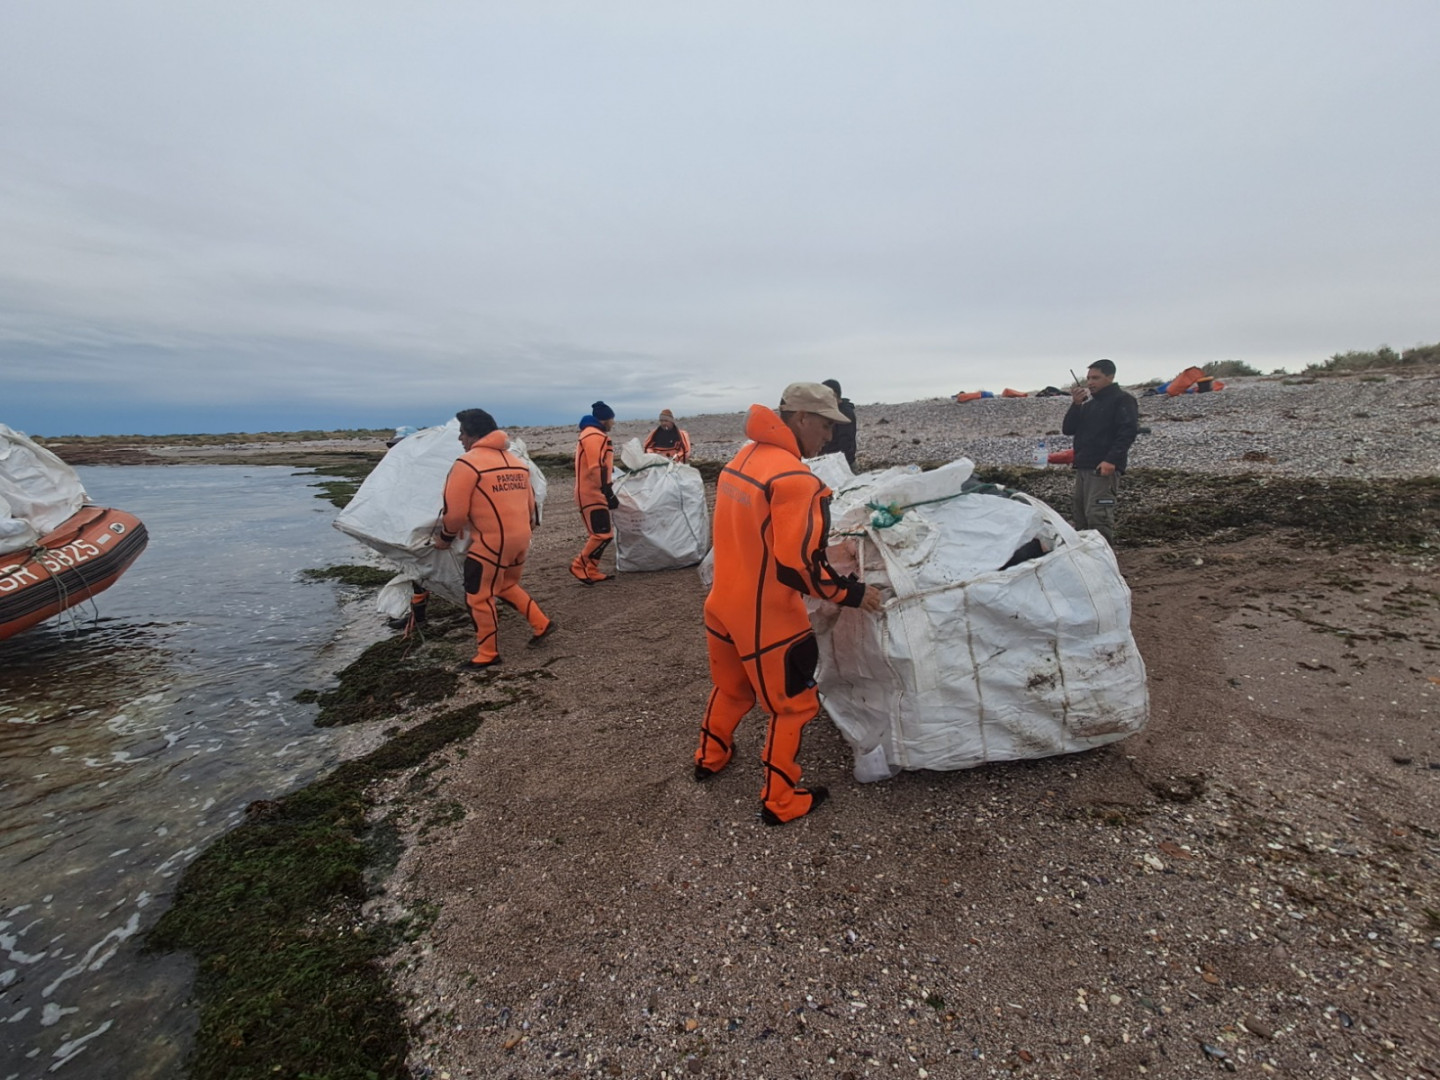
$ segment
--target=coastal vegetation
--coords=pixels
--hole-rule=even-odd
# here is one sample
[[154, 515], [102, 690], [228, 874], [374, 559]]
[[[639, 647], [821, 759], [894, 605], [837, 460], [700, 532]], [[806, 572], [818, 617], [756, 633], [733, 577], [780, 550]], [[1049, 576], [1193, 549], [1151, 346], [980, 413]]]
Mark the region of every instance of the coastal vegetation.
[[1372, 351], [1350, 351], [1334, 354], [1324, 362], [1310, 365], [1304, 370], [1304, 374], [1321, 375], [1351, 374], [1379, 370], [1413, 369], [1424, 366], [1440, 366], [1440, 343], [1419, 346], [1397, 352], [1386, 344]]
[[240, 433], [206, 433], [147, 435], [130, 434], [100, 435], [68, 435], [52, 436], [30, 435], [34, 440], [54, 450], [57, 444], [80, 443], [90, 447], [174, 446], [211, 447], [277, 442], [288, 443], [327, 441], [349, 441], [361, 439], [389, 439], [393, 434], [392, 429], [339, 429], [327, 430], [313, 429], [294, 431]]
[[[407, 1078], [408, 1031], [381, 961], [422, 929], [423, 913], [388, 922], [366, 918], [361, 908], [392, 861], [398, 816], [436, 814], [422, 782], [376, 822], [370, 789], [377, 781], [438, 759], [447, 748], [472, 736], [486, 714], [527, 698], [536, 679], [550, 677], [543, 671], [496, 675], [487, 681], [487, 698], [447, 710], [403, 730], [392, 728], [381, 746], [290, 796], [250, 804], [243, 824], [221, 838], [187, 869], [173, 904], [146, 938], [147, 949], [190, 952], [196, 959], [200, 1024], [188, 1069], [193, 1080], [229, 1080], [281, 1076], [352, 1080]], [[473, 642], [473, 630], [464, 609], [433, 597], [424, 629], [376, 642], [341, 673], [334, 689], [297, 694], [297, 700], [319, 704], [318, 726], [342, 725], [422, 714], [455, 696], [459, 683], [453, 667]], [[375, 585], [367, 566], [307, 571], [311, 578]]]
[[[306, 690], [295, 696], [298, 703], [319, 705], [315, 724], [322, 727], [357, 723], [392, 716], [403, 710], [432, 704], [453, 695], [460, 681], [453, 667], [462, 658], [456, 641], [467, 638], [473, 646], [473, 631], [467, 611], [438, 597], [430, 598], [427, 622], [412, 634], [387, 637], [370, 646], [342, 672], [335, 687], [322, 691]], [[331, 568], [337, 570], [354, 570], [370, 568]]]
[[386, 831], [369, 825], [366, 790], [379, 779], [413, 768], [473, 734], [487, 712], [512, 704], [525, 691], [520, 687], [503, 690], [495, 700], [473, 703], [443, 713], [394, 736], [366, 756], [343, 764], [326, 778], [281, 799], [251, 803], [246, 822], [217, 841], [187, 869], [174, 902], [147, 937], [146, 946], [153, 951], [187, 951], [196, 958], [200, 1016], [195, 1048], [187, 1064], [192, 1080], [256, 1080], [278, 1076], [370, 1080], [407, 1077], [408, 1033], [402, 1011], [379, 967], [381, 960], [418, 928], [366, 919], [361, 909], [368, 896], [367, 870], [380, 860]]
[[[1281, 533], [1300, 546], [1336, 549], [1350, 544], [1403, 554], [1440, 556], [1440, 478], [1426, 477], [1395, 479], [1305, 478], [1233, 474], [1221, 475], [1162, 469], [1134, 469], [1126, 473], [1120, 547], [1147, 547], [1195, 543], [1230, 543], [1268, 532]], [[975, 478], [1026, 492], [1056, 507], [1067, 507], [1074, 476], [1068, 469], [1037, 469], [1008, 466], [976, 469]]]
[[309, 475], [332, 478], [318, 481], [314, 486], [321, 489], [315, 497], [325, 499], [338, 508], [346, 507], [379, 460], [379, 455], [366, 455], [352, 460], [339, 460], [316, 466], [308, 470]]
[[302, 576], [310, 580], [333, 580], [345, 585], [377, 588], [384, 585], [394, 576], [393, 572], [371, 566], [357, 565], [338, 565], [327, 567], [302, 570]]

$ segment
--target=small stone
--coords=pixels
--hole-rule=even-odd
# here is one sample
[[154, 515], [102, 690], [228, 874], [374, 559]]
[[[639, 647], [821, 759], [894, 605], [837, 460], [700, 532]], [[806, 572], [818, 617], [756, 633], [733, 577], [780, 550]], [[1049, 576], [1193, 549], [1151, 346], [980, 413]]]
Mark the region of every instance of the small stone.
[[1242, 1019], [1243, 1026], [1254, 1035], [1267, 1040], [1273, 1039], [1275, 1033], [1274, 1028], [1263, 1020], [1253, 1016], [1247, 1016]]

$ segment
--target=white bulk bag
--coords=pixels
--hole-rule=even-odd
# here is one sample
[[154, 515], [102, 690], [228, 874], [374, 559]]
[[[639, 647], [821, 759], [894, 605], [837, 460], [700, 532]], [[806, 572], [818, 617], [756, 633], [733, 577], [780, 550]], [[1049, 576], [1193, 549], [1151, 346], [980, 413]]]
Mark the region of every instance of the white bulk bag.
[[0, 554], [28, 549], [84, 506], [88, 498], [75, 470], [50, 451], [39, 445], [22, 433], [0, 423]]
[[[443, 506], [445, 481], [453, 464], [465, 451], [459, 441], [459, 422], [453, 419], [444, 426], [425, 428], [403, 439], [390, 448], [333, 523], [336, 528], [370, 546], [399, 568], [399, 574], [381, 590], [376, 602], [379, 612], [398, 618], [408, 613], [412, 582], [420, 582], [427, 589], [457, 604], [465, 604], [462, 561], [469, 537], [461, 537], [447, 551], [436, 550], [431, 544]], [[547, 495], [544, 473], [529, 458], [524, 442], [511, 437], [506, 448], [527, 462], [539, 512]]]
[[710, 547], [709, 515], [703, 478], [698, 469], [656, 454], [645, 454], [638, 439], [632, 439], [623, 446], [620, 457], [628, 471], [616, 471], [613, 487], [619, 505], [611, 512], [615, 531], [616, 565], [617, 572], [666, 570], [697, 565], [704, 558]]
[[[964, 459], [928, 473], [902, 468], [856, 477], [833, 502], [830, 558], [836, 569], [893, 591], [881, 615], [811, 604], [821, 651], [817, 679], [826, 708], [855, 753], [856, 779], [879, 780], [907, 769], [952, 770], [999, 760], [1042, 757], [1078, 751], [1115, 741], [1143, 728], [1149, 716], [1144, 663], [1130, 632], [1130, 593], [1108, 545], [1097, 532], [1077, 532], [1046, 504], [1027, 496], [961, 492], [974, 467]], [[1001, 570], [1020, 547], [1037, 541], [1044, 554]]]

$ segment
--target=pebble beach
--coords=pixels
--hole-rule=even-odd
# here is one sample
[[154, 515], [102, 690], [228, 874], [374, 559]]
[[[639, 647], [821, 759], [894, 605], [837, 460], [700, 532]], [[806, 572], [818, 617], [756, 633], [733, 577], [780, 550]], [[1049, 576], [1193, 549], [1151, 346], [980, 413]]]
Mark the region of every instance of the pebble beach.
[[[1228, 380], [1223, 391], [1174, 397], [1145, 395], [1142, 387], [1126, 387], [1139, 401], [1142, 432], [1131, 451], [1130, 467], [1303, 476], [1342, 474], [1359, 478], [1395, 478], [1440, 473], [1440, 373], [1325, 377], [1253, 377]], [[941, 462], [967, 456], [979, 466], [1032, 465], [1038, 439], [1042, 438], [1051, 452], [1070, 448], [1070, 439], [1059, 433], [1069, 397], [994, 398], [958, 404], [949, 396], [898, 403], [857, 404], [860, 469], [909, 462]], [[743, 412], [681, 416], [677, 422], [689, 432], [697, 459], [725, 461], [743, 444]], [[573, 427], [510, 427], [536, 453], [570, 453], [574, 444]], [[631, 438], [643, 439], [654, 426], [653, 418], [618, 420], [612, 435], [617, 451]]]

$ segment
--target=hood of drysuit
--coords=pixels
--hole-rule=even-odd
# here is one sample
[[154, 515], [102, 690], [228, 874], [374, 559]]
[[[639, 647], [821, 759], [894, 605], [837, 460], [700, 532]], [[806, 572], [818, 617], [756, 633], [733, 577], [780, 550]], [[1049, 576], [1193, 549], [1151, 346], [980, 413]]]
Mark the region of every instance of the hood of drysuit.
[[795, 435], [774, 410], [763, 405], [753, 404], [748, 411], [745, 427], [745, 435], [754, 442], [773, 445], [790, 452], [798, 458], [802, 457], [801, 450]]
[[582, 431], [589, 426], [604, 431], [603, 423], [590, 414], [587, 414], [580, 419], [577, 429]]

